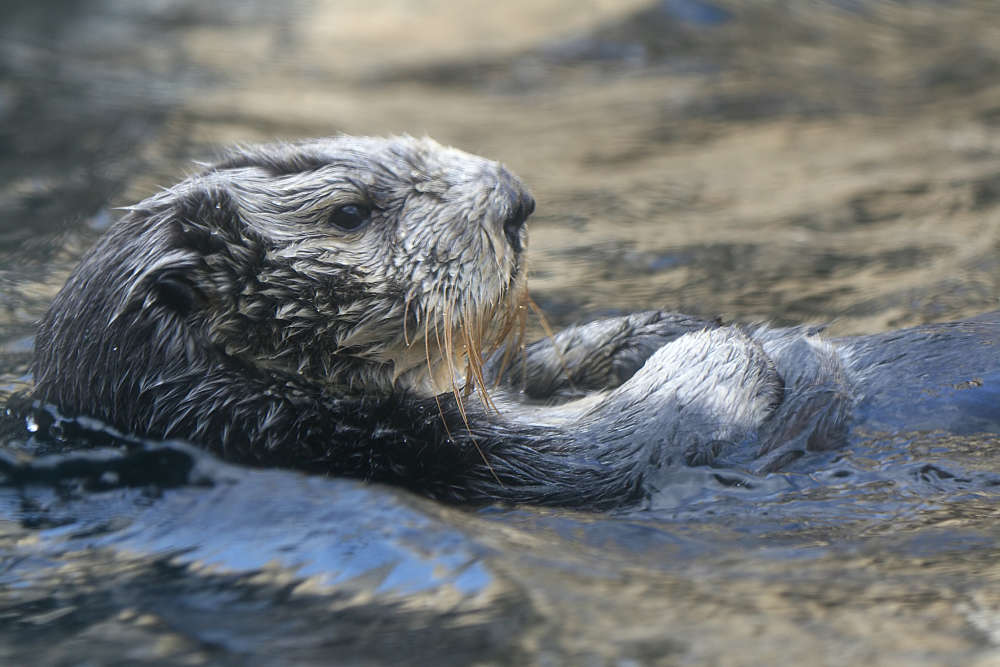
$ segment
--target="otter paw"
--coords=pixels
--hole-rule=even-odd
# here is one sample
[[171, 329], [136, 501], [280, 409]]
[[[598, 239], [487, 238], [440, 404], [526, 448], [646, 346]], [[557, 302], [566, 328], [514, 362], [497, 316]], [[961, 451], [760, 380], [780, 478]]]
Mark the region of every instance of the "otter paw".
[[657, 350], [631, 379], [610, 395], [601, 408], [617, 414], [613, 419], [618, 428], [627, 428], [639, 440], [698, 454], [693, 458], [701, 460], [705, 451], [702, 443], [717, 441], [737, 442], [752, 441], [757, 430], [775, 410], [783, 394], [783, 383], [770, 358], [759, 345], [738, 328], [726, 327], [687, 334]]

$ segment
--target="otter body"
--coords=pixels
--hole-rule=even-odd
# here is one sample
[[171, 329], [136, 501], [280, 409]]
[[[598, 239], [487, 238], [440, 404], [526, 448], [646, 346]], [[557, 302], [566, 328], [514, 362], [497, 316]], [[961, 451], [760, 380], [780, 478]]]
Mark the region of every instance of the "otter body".
[[[637, 502], [653, 491], [652, 472], [673, 465], [741, 465], [764, 471], [779, 469], [808, 452], [840, 447], [860, 428], [943, 429], [961, 433], [1000, 430], [999, 315], [866, 337], [825, 340], [815, 330], [732, 326], [666, 312], [639, 313], [569, 328], [527, 347], [509, 338], [523, 314], [525, 223], [535, 204], [519, 180], [498, 164], [424, 139], [339, 138], [243, 149], [131, 209], [86, 256], [52, 304], [36, 335], [35, 396], [68, 412], [96, 417], [128, 433], [189, 440], [230, 460], [258, 465], [283, 466], [398, 484], [433, 497], [458, 502], [508, 501], [606, 508]], [[484, 393], [481, 400], [460, 395], [467, 382]]]

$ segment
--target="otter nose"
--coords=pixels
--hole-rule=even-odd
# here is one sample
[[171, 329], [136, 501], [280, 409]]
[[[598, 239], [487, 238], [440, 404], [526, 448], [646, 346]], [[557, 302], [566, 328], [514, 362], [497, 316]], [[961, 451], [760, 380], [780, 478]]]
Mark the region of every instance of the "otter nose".
[[504, 233], [511, 247], [517, 252], [521, 252], [523, 248], [521, 241], [521, 231], [527, 219], [533, 212], [535, 208], [535, 202], [531, 195], [521, 190], [517, 190], [512, 195], [513, 204], [510, 213], [504, 221], [503, 226]]

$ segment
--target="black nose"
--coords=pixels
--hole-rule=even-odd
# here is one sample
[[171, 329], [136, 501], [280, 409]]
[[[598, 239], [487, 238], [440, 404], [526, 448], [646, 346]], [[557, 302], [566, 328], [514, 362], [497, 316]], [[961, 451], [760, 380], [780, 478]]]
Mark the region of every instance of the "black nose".
[[518, 191], [514, 197], [514, 204], [510, 213], [503, 224], [504, 233], [510, 245], [516, 252], [521, 252], [523, 248], [521, 241], [521, 231], [527, 219], [533, 212], [535, 208], [535, 202], [531, 195], [522, 191]]

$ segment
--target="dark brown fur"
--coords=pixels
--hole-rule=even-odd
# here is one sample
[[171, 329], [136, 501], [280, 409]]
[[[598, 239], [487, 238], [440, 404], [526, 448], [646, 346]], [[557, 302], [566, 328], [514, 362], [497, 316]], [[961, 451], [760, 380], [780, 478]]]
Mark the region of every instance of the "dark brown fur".
[[[835, 448], [849, 441], [855, 423], [890, 424], [930, 387], [941, 397], [935, 409], [961, 415], [965, 404], [946, 389], [973, 373], [991, 380], [977, 403], [977, 429], [996, 429], [997, 318], [881, 336], [825, 342], [812, 330], [727, 326], [671, 313], [642, 313], [578, 326], [521, 350], [515, 343], [506, 350], [514, 368], [492, 393], [500, 414], [485, 408], [490, 398], [461, 400], [454, 388], [474, 379], [479, 392], [501, 373], [500, 352], [484, 367], [481, 355], [506, 338], [523, 293], [523, 224], [534, 203], [518, 180], [497, 164], [422, 140], [341, 138], [239, 150], [205, 171], [133, 207], [87, 255], [52, 304], [38, 331], [35, 364], [36, 396], [69, 412], [98, 418], [127, 433], [191, 441], [233, 461], [295, 468], [395, 483], [437, 498], [466, 502], [512, 501], [603, 508], [632, 503], [655, 491], [655, 471], [671, 465], [744, 465], [762, 470], [778, 469], [809, 451]], [[330, 217], [346, 205], [370, 214], [357, 229], [336, 228]], [[460, 378], [461, 359], [471, 368]]]

